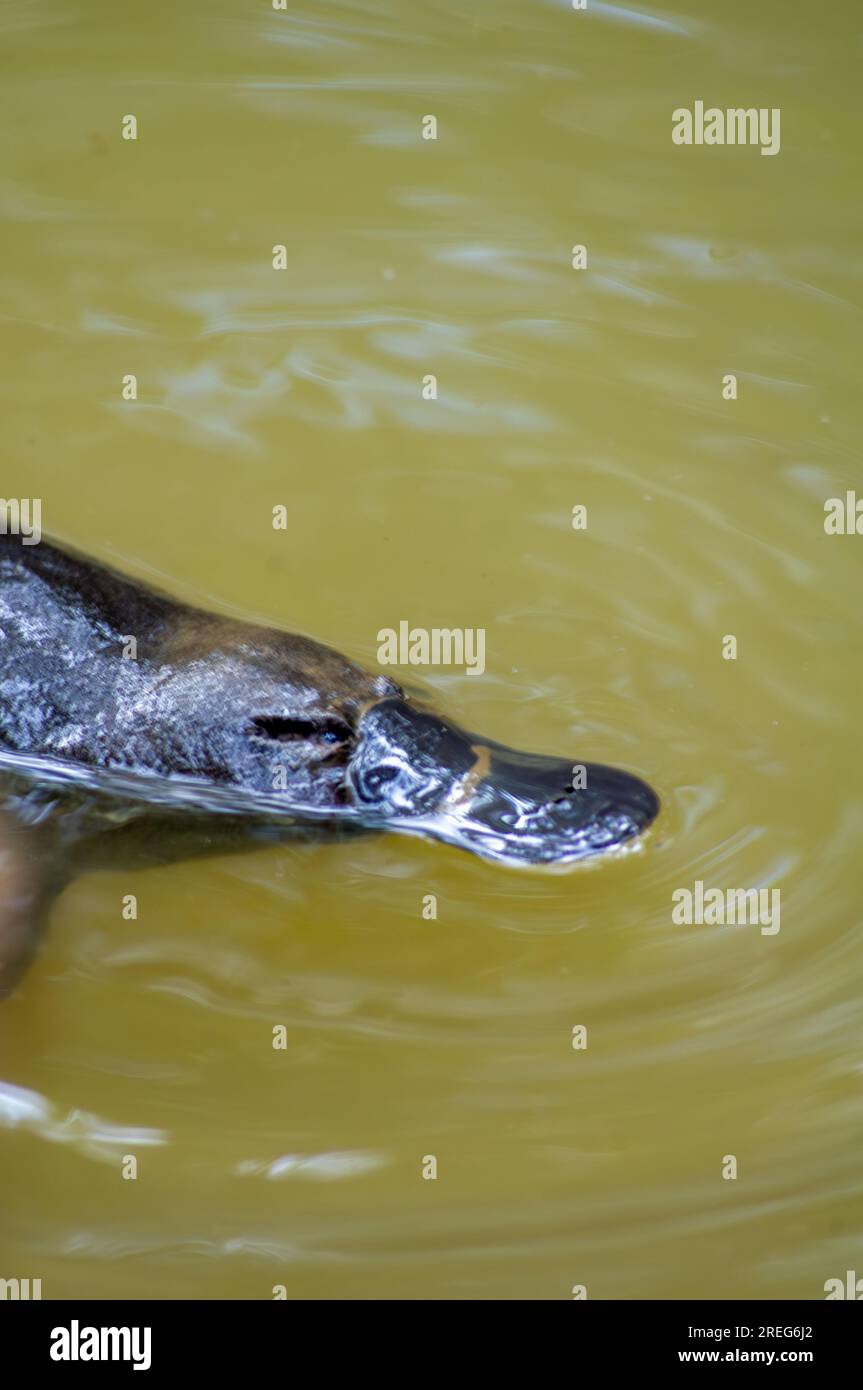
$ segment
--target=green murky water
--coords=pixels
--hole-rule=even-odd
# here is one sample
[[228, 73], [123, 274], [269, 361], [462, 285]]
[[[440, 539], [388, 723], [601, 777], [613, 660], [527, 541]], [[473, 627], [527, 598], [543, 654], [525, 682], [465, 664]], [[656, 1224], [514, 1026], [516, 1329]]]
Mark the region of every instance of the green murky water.
[[[486, 674], [423, 673], [445, 710], [502, 742], [626, 765], [658, 786], [666, 809], [644, 852], [569, 877], [520, 877], [440, 847], [395, 838], [296, 848], [79, 879], [60, 900], [42, 958], [0, 1014], [0, 1277], [42, 1278], [43, 1296], [272, 1297], [510, 1298], [627, 1297], [823, 1297], [824, 1280], [861, 1266], [861, 1009], [860, 538], [825, 536], [823, 501], [860, 487], [858, 143], [855, 6], [666, 0], [661, 12], [522, 0], [322, 3], [115, 6], [106, 0], [24, 1], [0, 8], [3, 495], [42, 497], [44, 530], [197, 603], [309, 632], [374, 666], [378, 629], [399, 623], [486, 628]], [[674, 147], [670, 112], [691, 103], [782, 108], [782, 149]], [[699, 880], [708, 887], [781, 889], [781, 929], [673, 925], [671, 893]], [[123, 894], [139, 895], [138, 922], [121, 919]], [[126, 374], [138, 377], [138, 401], [120, 399]], [[125, 1154], [138, 1156], [138, 1181], [121, 1178]], [[573, 245], [587, 245], [588, 269], [571, 269]], [[587, 531], [571, 528], [575, 505], [588, 507]], [[723, 1156], [737, 1157], [738, 1179], [722, 1180]], [[120, 138], [127, 114], [138, 118], [137, 141]], [[737, 401], [721, 396], [726, 373], [738, 377]], [[287, 269], [271, 269], [273, 245], [286, 246]], [[425, 115], [437, 117], [437, 140], [420, 138]]]

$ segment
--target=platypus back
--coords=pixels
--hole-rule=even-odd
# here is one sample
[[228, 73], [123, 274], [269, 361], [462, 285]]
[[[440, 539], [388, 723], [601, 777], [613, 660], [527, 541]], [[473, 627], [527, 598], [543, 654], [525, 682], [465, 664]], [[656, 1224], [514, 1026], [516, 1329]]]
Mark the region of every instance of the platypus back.
[[92, 766], [203, 778], [221, 784], [270, 792], [276, 786], [299, 802], [337, 806], [341, 775], [326, 769], [348, 745], [361, 711], [382, 696], [401, 693], [392, 681], [370, 675], [322, 644], [267, 627], [232, 621], [173, 600], [84, 557], [51, 544], [26, 545], [18, 535], [0, 535], [0, 746], [25, 752], [51, 754]]

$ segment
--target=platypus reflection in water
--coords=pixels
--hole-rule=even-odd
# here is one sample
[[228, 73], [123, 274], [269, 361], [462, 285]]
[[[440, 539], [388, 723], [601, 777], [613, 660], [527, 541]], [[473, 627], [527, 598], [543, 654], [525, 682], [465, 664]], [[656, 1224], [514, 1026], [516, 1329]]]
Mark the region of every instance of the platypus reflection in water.
[[3, 533], [0, 537], [0, 993], [8, 992], [28, 960], [51, 901], [74, 876], [93, 868], [155, 864], [285, 837], [381, 830], [416, 834], [462, 847], [487, 860], [514, 866], [565, 866], [626, 844], [653, 822], [660, 804], [647, 784], [621, 770], [589, 763], [575, 780], [572, 760], [521, 753], [466, 732], [408, 697], [389, 677], [369, 674], [336, 652], [305, 637], [208, 613], [172, 599], [64, 548]]

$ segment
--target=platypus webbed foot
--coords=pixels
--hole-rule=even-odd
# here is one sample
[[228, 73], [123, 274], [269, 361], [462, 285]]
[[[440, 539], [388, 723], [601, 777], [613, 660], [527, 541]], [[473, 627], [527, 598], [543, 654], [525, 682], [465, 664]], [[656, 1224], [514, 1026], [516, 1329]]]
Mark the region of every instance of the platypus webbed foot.
[[356, 803], [371, 819], [391, 830], [420, 834], [462, 847], [485, 859], [516, 866], [564, 866], [623, 846], [644, 831], [659, 813], [659, 798], [644, 781], [616, 768], [520, 752], [468, 734], [447, 721], [396, 698], [376, 703], [359, 722], [358, 738], [347, 768], [348, 785]]
[[51, 824], [29, 824], [6, 805], [0, 808], [0, 1001], [11, 993], [35, 952], [48, 910], [55, 896], [61, 891], [67, 879]]

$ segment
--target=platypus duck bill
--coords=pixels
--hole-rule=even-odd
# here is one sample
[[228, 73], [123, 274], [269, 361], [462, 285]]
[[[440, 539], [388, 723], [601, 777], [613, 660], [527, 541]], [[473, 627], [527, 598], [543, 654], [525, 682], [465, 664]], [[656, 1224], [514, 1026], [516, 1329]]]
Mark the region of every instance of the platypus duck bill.
[[[651, 788], [637, 777], [614, 768], [525, 753], [470, 735], [445, 719], [412, 706], [402, 698], [388, 698], [372, 706], [360, 721], [356, 743], [347, 765], [346, 779], [352, 801], [373, 821], [395, 831], [419, 834], [464, 848], [485, 859], [514, 866], [563, 866], [623, 846], [643, 832], [657, 816], [660, 801]], [[574, 765], [581, 775], [573, 778]]]

